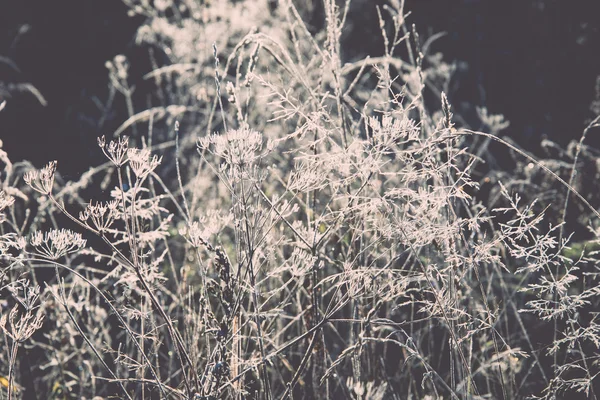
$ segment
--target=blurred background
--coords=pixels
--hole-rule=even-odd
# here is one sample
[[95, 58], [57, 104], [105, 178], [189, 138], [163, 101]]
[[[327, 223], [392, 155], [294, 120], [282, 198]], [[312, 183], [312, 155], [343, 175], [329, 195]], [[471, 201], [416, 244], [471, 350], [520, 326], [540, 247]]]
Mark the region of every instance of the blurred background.
[[[432, 37], [429, 53], [442, 53], [444, 60], [456, 66], [449, 90], [449, 98], [455, 112], [477, 129], [476, 107], [486, 106], [491, 113], [504, 114], [511, 126], [502, 133], [510, 136], [523, 148], [541, 156], [540, 140], [547, 138], [564, 146], [572, 139], [578, 140], [587, 121], [600, 112], [600, 87], [597, 83], [600, 72], [600, 2], [596, 0], [406, 0], [405, 10], [410, 12], [409, 21], [415, 24], [423, 43]], [[130, 78], [137, 87], [137, 95], [143, 97], [142, 75], [152, 70], [148, 45], [136, 45], [134, 38], [137, 29], [145, 23], [145, 16], [128, 14], [128, 6], [119, 0], [0, 0], [0, 97], [8, 101], [0, 116], [0, 138], [13, 161], [28, 159], [38, 166], [57, 158], [63, 174], [78, 176], [92, 164], [102, 161], [95, 144], [99, 135], [110, 135], [127, 118], [126, 107], [117, 100], [110, 102], [108, 71], [104, 62], [124, 53], [130, 61]], [[383, 52], [376, 7], [386, 4], [385, 0], [353, 0], [343, 42], [344, 61], [355, 61], [368, 55], [377, 56]], [[310, 26], [317, 31], [323, 22], [323, 12], [319, 0], [295, 0]], [[590, 132], [588, 143], [600, 145], [599, 135]], [[160, 56], [161, 49], [152, 49]]]

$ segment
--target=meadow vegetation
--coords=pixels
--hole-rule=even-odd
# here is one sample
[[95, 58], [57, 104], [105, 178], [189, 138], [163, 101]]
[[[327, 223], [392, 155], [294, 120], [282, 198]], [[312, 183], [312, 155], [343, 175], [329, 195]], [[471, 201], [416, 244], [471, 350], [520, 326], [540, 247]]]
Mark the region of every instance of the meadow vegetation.
[[[125, 55], [107, 62], [112, 98], [130, 114], [118, 129], [99, 138], [97, 151], [107, 158], [75, 180], [65, 181], [51, 155], [45, 168], [37, 169], [27, 162], [15, 162], [0, 148], [0, 398], [68, 399], [440, 399], [597, 398], [600, 338], [597, 252], [600, 215], [585, 183], [597, 178], [598, 153], [585, 145], [586, 134], [600, 119], [591, 120], [580, 141], [561, 151], [556, 159], [538, 160], [501, 135], [509, 123], [501, 116], [478, 107], [479, 126], [470, 126], [453, 110], [448, 89], [455, 67], [430, 50], [433, 39], [420, 38], [400, 0], [377, 9], [384, 55], [346, 61], [341, 43], [351, 2], [323, 1], [323, 29], [308, 23], [312, 2], [262, 1], [125, 0], [133, 13], [147, 18], [135, 37], [139, 46], [148, 46], [155, 68], [142, 79], [154, 89], [146, 99], [139, 99]], [[514, 163], [514, 171], [495, 170], [493, 149], [501, 148]]]

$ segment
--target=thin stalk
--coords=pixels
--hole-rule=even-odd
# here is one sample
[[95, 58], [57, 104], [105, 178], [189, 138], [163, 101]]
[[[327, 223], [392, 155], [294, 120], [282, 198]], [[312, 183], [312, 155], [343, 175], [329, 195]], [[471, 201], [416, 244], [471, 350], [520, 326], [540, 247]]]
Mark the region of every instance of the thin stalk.
[[258, 293], [256, 282], [256, 277], [253, 262], [254, 251], [250, 235], [250, 228], [248, 220], [249, 218], [247, 212], [248, 208], [247, 199], [244, 193], [244, 187], [242, 179], [241, 191], [242, 189], [243, 212], [244, 216], [246, 240], [248, 248], [248, 264], [250, 283], [252, 287], [252, 298], [255, 310], [254, 317], [257, 327], [258, 335], [259, 349], [263, 362], [261, 366], [263, 383], [268, 400], [272, 400], [272, 395], [270, 386], [270, 382], [268, 378], [265, 358], [266, 360], [266, 355], [264, 347], [264, 341], [260, 318], [259, 316], [260, 308], [260, 304], [258, 301]]
[[14, 388], [13, 382], [14, 378], [14, 367], [16, 362], [16, 358], [18, 349], [18, 341], [14, 339], [11, 348], [9, 365], [8, 380], [8, 400], [12, 400], [12, 395]]

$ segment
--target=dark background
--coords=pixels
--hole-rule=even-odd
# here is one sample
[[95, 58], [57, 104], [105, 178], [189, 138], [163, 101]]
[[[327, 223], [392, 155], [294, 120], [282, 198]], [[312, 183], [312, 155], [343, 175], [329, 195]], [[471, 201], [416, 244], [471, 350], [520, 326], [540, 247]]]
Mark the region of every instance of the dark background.
[[[454, 111], [467, 114], [477, 106], [486, 106], [491, 113], [502, 113], [512, 124], [506, 132], [525, 148], [539, 154], [539, 142], [544, 136], [563, 145], [580, 136], [585, 124], [594, 114], [589, 107], [595, 97], [596, 78], [600, 73], [600, 1], [591, 0], [406, 0], [406, 9], [412, 12], [409, 21], [415, 23], [422, 39], [443, 30], [448, 34], [433, 44], [433, 51], [443, 53], [445, 61], [465, 61], [455, 78], [455, 91], [449, 95]], [[133, 35], [144, 19], [128, 17], [126, 7], [118, 0], [0, 0], [0, 56], [13, 60], [19, 71], [0, 60], [0, 96], [8, 98], [7, 107], [0, 114], [0, 139], [12, 160], [28, 159], [38, 166], [57, 158], [63, 173], [78, 175], [94, 163], [101, 161], [95, 146], [96, 137], [103, 134], [110, 135], [112, 126], [125, 120], [124, 107], [115, 106], [108, 119], [114, 123], [99, 127], [97, 122], [101, 114], [97, 105], [106, 102], [108, 82], [105, 62], [118, 54], [126, 54], [140, 71], [150, 69], [144, 50], [134, 46]], [[375, 44], [381, 40], [373, 2], [356, 0], [351, 16], [355, 28], [344, 37], [345, 54], [355, 57], [381, 51]], [[43, 108], [31, 93], [10, 91], [10, 83], [31, 82], [49, 103]], [[596, 134], [590, 134], [589, 143], [600, 144]]]
[[[101, 114], [95, 102], [105, 103], [108, 96], [108, 73], [104, 63], [120, 53], [130, 53], [134, 49], [133, 36], [142, 19], [127, 17], [127, 7], [119, 0], [0, 0], [0, 56], [8, 57], [18, 66], [20, 73], [0, 62], [0, 84], [30, 82], [38, 89], [48, 102], [46, 107], [41, 106], [34, 96], [27, 92], [8, 93], [9, 98], [5, 110], [0, 113], [0, 137], [4, 142], [4, 147], [13, 161], [28, 159], [40, 166], [53, 159], [58, 159], [61, 172], [80, 173], [90, 167], [90, 158], [97, 152], [96, 137], [103, 134], [111, 134], [98, 129], [97, 122]], [[114, 113], [119, 114], [123, 110], [114, 109]], [[117, 119], [118, 115], [112, 115], [111, 119]], [[121, 122], [127, 118], [122, 114]]]
[[420, 31], [433, 33], [445, 30], [449, 34], [436, 43], [436, 50], [443, 52], [446, 59], [463, 60], [468, 63], [468, 69], [462, 73], [464, 82], [454, 96], [454, 103], [466, 102], [486, 106], [492, 113], [503, 113], [512, 124], [506, 133], [527, 149], [535, 150], [543, 136], [564, 145], [573, 139], [579, 139], [588, 119], [593, 116], [589, 107], [595, 96], [596, 79], [600, 72], [600, 2], [596, 0], [466, 0], [462, 1], [408, 0], [407, 4]]

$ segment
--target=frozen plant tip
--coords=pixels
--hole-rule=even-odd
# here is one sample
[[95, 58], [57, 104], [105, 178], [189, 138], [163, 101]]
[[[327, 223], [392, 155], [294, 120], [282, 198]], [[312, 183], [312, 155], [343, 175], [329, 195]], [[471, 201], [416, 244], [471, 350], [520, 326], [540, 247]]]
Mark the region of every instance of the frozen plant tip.
[[162, 158], [155, 155], [151, 156], [150, 149], [147, 148], [143, 149], [139, 149], [131, 148], [127, 150], [127, 155], [129, 160], [130, 166], [136, 176], [140, 179], [144, 179], [157, 167], [161, 164]]
[[213, 135], [203, 138], [198, 141], [198, 146], [199, 150], [208, 149], [213, 145], [212, 153], [217, 156], [225, 160], [227, 164], [240, 166], [252, 164], [260, 156], [256, 153], [262, 149], [262, 135], [259, 133], [246, 128], [231, 130], [222, 135]]
[[107, 146], [104, 136], [98, 138], [98, 144], [107, 158], [117, 167], [121, 167], [123, 165], [127, 162], [127, 157], [126, 159], [129, 138], [125, 135], [114, 141], [110, 141]]
[[[118, 202], [113, 200], [103, 204], [101, 202], [94, 205], [90, 202], [86, 207], [86, 210], [79, 213], [79, 219], [89, 227], [102, 233], [109, 228], [118, 214]], [[91, 225], [87, 222], [91, 220]]]
[[42, 327], [43, 321], [43, 315], [39, 314], [35, 315], [29, 310], [28, 310], [18, 318], [18, 306], [14, 306], [11, 310], [8, 316], [5, 314], [0, 317], [0, 329], [15, 342], [22, 343], [31, 337], [33, 333]]
[[38, 192], [44, 195], [50, 195], [52, 191], [56, 169], [57, 161], [51, 161], [47, 166], [42, 169], [38, 171], [30, 171], [25, 174], [24, 177], [25, 182], [33, 189]]
[[78, 251], [86, 245], [86, 240], [82, 238], [81, 234], [65, 229], [55, 229], [45, 233], [38, 231], [33, 234], [30, 240], [30, 243], [38, 254], [46, 258], [55, 260], [70, 253], [73, 253]]

